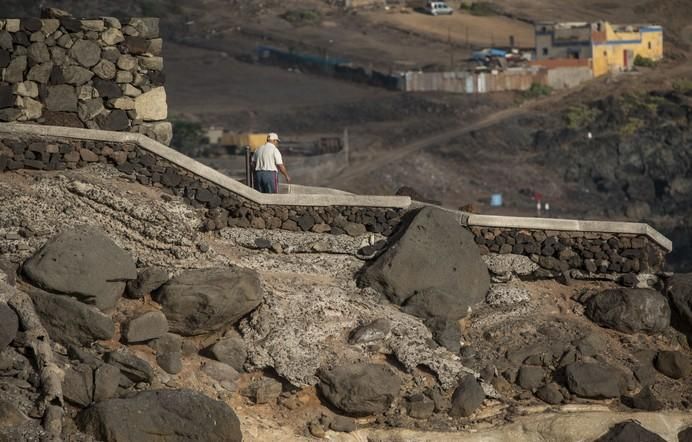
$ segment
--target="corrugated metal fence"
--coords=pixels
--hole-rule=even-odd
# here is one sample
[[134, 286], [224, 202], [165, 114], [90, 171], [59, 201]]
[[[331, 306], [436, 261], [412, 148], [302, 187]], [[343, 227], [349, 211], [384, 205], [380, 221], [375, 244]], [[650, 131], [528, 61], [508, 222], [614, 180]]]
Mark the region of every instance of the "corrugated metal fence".
[[521, 91], [530, 89], [533, 83], [547, 84], [547, 72], [543, 69], [533, 67], [531, 68], [511, 68], [504, 71], [485, 73], [463, 72], [407, 72], [404, 76], [404, 90], [411, 92], [422, 92], [437, 91], [457, 93], [481, 93], [517, 90]]

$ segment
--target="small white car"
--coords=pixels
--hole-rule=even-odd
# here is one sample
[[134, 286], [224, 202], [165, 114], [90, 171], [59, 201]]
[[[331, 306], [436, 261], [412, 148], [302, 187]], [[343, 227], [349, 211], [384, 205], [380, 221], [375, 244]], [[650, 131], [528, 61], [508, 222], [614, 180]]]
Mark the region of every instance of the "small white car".
[[453, 14], [453, 9], [444, 2], [427, 2], [424, 8], [425, 12], [434, 16], [443, 15], [449, 15]]

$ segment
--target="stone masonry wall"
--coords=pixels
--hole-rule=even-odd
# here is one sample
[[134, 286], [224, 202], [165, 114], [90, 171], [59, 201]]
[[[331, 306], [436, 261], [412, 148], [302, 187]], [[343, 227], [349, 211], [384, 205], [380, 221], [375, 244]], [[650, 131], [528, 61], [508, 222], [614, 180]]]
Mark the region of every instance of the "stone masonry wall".
[[162, 40], [159, 36], [159, 24], [157, 18], [133, 18], [124, 23], [110, 17], [86, 20], [64, 17], [52, 18], [0, 19], [0, 122], [27, 122], [50, 125], [142, 133], [167, 145], [172, 139], [172, 125], [167, 121], [167, 108], [163, 73]]
[[299, 207], [261, 206], [226, 190], [130, 143], [113, 143], [38, 137], [0, 137], [0, 172], [22, 169], [45, 170], [56, 170], [73, 169], [97, 162], [111, 164], [141, 184], [154, 186], [181, 197], [193, 207], [208, 209], [205, 230], [219, 230], [226, 227], [250, 227], [262, 229], [282, 229], [292, 231], [309, 231], [321, 233], [346, 234], [357, 236], [368, 232], [379, 233], [385, 236], [390, 235], [401, 220], [402, 210], [398, 209], [343, 207]]
[[546, 276], [563, 273], [569, 270], [577, 270], [591, 274], [655, 273], [664, 269], [665, 251], [646, 237], [641, 235], [588, 232], [564, 232], [540, 230], [486, 228], [474, 226], [471, 230], [482, 254], [514, 254], [527, 256], [544, 270]]
[[[205, 229], [211, 231], [231, 227], [240, 227], [262, 229], [277, 229], [358, 236], [369, 232], [390, 236], [402, 222], [406, 209], [343, 207], [262, 206], [220, 187], [130, 143], [71, 140], [57, 138], [0, 136], [0, 172], [22, 169], [47, 170], [59, 170], [79, 168], [95, 162], [111, 164], [126, 175], [144, 185], [150, 185], [182, 198], [193, 207], [206, 209]], [[540, 267], [535, 277], [550, 278], [565, 274], [569, 270], [576, 270], [587, 275], [654, 273], [663, 270], [665, 251], [645, 236], [619, 234], [488, 228], [472, 226], [471, 230], [482, 254], [510, 254], [527, 256]], [[373, 249], [363, 253], [369, 255], [377, 251]]]

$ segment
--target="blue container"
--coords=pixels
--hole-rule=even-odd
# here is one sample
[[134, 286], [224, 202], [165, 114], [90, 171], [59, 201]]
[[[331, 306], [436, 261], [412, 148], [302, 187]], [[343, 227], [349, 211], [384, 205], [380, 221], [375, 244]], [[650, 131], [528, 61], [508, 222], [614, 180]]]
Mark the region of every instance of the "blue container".
[[493, 207], [500, 207], [503, 205], [503, 201], [502, 194], [492, 194], [490, 200], [490, 206]]

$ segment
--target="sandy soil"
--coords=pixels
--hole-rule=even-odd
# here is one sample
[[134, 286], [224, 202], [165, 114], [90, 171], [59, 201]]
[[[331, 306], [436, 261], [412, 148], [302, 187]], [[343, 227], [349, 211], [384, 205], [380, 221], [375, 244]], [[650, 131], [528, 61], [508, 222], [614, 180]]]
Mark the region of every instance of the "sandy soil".
[[385, 90], [367, 87], [347, 82], [336, 82], [328, 78], [292, 72], [278, 67], [268, 67], [240, 62], [217, 51], [191, 47], [168, 42], [165, 47], [164, 57], [166, 62], [168, 103], [173, 114], [186, 113], [199, 115], [241, 111], [253, 112], [269, 109], [276, 111], [291, 112], [295, 107], [335, 104], [355, 101], [367, 98], [375, 99], [388, 94]]
[[528, 23], [501, 16], [474, 16], [459, 10], [448, 16], [433, 16], [415, 12], [404, 13], [373, 10], [362, 14], [375, 24], [389, 26], [406, 31], [420, 33], [444, 41], [450, 41], [458, 45], [487, 46], [505, 46], [509, 45], [510, 36], [514, 36], [516, 46], [530, 48], [534, 46], [534, 27]]

